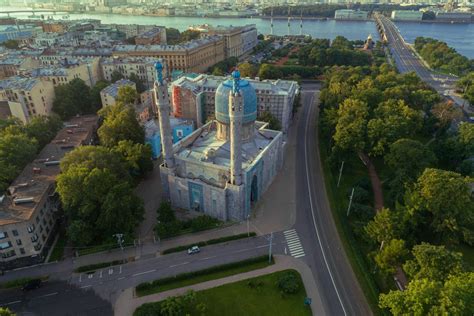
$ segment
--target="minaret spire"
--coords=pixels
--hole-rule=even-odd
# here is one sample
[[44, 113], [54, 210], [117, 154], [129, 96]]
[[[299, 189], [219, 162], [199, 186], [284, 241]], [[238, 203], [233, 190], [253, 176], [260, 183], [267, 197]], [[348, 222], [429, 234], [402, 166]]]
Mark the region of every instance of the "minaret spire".
[[157, 106], [159, 115], [160, 130], [162, 147], [162, 153], [164, 165], [169, 168], [174, 168], [174, 158], [172, 138], [172, 134], [170, 124], [170, 105], [167, 81], [163, 77], [163, 64], [159, 61], [155, 63], [155, 67], [157, 75], [154, 84], [154, 90], [155, 102]]
[[301, 9], [300, 16], [300, 35], [303, 35], [303, 22], [302, 15], [302, 11]]
[[242, 127], [243, 103], [243, 98], [240, 92], [240, 73], [237, 69], [232, 72], [233, 82], [233, 89], [229, 93], [229, 103], [230, 133], [230, 180], [231, 184], [238, 185], [242, 185], [242, 151], [241, 147], [242, 139], [241, 133]]

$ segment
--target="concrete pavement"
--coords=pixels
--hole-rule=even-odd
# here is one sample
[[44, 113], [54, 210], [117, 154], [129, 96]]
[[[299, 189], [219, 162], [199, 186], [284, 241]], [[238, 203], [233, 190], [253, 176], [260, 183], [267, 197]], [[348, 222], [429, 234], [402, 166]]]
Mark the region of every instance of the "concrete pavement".
[[301, 261], [288, 256], [278, 255], [274, 257], [275, 261], [274, 265], [261, 269], [255, 270], [240, 274], [227, 277], [180, 288], [142, 297], [136, 297], [134, 294], [134, 289], [130, 288], [122, 292], [117, 301], [114, 307], [116, 316], [127, 316], [132, 315], [135, 309], [146, 303], [160, 301], [170, 296], [177, 296], [185, 294], [189, 290], [199, 291], [259, 276], [287, 269], [295, 269], [300, 273], [308, 296], [312, 298], [312, 309], [313, 315], [326, 315], [322, 307], [322, 303], [317, 291], [317, 287], [310, 269]]

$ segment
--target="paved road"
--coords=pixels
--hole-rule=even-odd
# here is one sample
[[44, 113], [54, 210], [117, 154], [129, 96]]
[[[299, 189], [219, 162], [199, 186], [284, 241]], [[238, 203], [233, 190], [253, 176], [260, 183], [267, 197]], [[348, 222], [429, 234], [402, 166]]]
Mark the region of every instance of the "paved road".
[[345, 254], [333, 220], [331, 211], [326, 194], [322, 168], [320, 163], [316, 123], [318, 114], [318, 86], [305, 84], [302, 88], [303, 114], [297, 124], [299, 142], [297, 148], [297, 156], [299, 160], [297, 164], [297, 219], [295, 227], [301, 238], [303, 247], [306, 253], [305, 260], [312, 270], [319, 288], [327, 315], [368, 315], [372, 313]]

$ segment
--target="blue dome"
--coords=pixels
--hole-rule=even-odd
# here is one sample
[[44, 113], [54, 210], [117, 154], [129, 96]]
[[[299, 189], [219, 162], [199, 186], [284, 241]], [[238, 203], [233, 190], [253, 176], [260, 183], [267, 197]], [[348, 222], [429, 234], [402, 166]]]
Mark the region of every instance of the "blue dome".
[[[219, 85], [216, 91], [215, 96], [215, 113], [217, 121], [222, 122], [220, 123], [230, 124], [228, 105], [229, 101], [229, 94], [233, 89], [234, 80], [228, 79]], [[256, 120], [257, 116], [257, 98], [255, 90], [253, 86], [246, 80], [238, 80], [239, 90], [243, 98], [244, 106], [242, 124], [249, 123]]]

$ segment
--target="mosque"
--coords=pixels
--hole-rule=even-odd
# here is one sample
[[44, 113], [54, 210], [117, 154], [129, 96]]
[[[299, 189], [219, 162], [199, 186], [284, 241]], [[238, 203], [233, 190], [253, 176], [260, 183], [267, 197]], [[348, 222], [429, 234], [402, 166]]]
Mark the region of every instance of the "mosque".
[[268, 188], [283, 163], [284, 140], [282, 132], [268, 129], [268, 123], [257, 121], [257, 96], [254, 87], [246, 80], [241, 79], [239, 71], [234, 71], [231, 77], [219, 85], [215, 93], [215, 119], [207, 123], [182, 140], [173, 145], [170, 129], [170, 114], [171, 108], [167, 82], [162, 76], [163, 66], [160, 62], [155, 64], [157, 72], [157, 78], [154, 85], [155, 99], [158, 110], [162, 140], [163, 163], [160, 167], [161, 180], [165, 199], [169, 200], [174, 208], [191, 210], [203, 213], [224, 221], [243, 221], [250, 215], [252, 207]]

